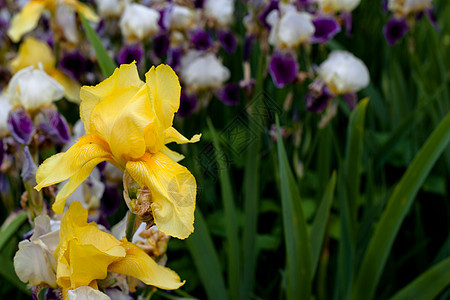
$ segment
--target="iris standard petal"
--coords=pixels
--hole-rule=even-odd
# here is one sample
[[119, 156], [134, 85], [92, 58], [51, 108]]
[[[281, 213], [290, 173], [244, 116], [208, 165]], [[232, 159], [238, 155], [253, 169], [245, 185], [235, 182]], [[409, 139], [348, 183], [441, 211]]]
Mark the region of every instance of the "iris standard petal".
[[30, 36], [26, 36], [24, 40], [19, 47], [18, 54], [10, 63], [11, 72], [15, 73], [21, 69], [32, 65], [36, 68], [38, 68], [40, 62], [47, 74], [51, 72], [50, 71], [54, 69], [56, 61], [55, 57], [50, 47], [46, 42], [42, 41]]
[[11, 25], [7, 32], [12, 41], [17, 43], [25, 33], [27, 33], [32, 30], [36, 27], [38, 22], [45, 7], [44, 1], [34, 0], [25, 5], [19, 14], [15, 15], [11, 21]]
[[164, 289], [176, 289], [183, 285], [185, 281], [181, 282], [179, 276], [173, 271], [165, 267], [159, 265], [147, 254], [141, 249], [132, 243], [128, 242], [125, 237], [121, 241], [122, 246], [126, 249], [126, 254], [125, 258], [113, 263], [109, 266], [108, 271], [127, 275], [128, 276], [134, 277], [142, 281], [146, 284], [158, 287]]
[[82, 101], [80, 105], [80, 115], [81, 119], [85, 125], [86, 132], [90, 134], [91, 124], [91, 115], [98, 104], [102, 102], [109, 102], [105, 106], [108, 110], [104, 112], [106, 118], [110, 114], [117, 115], [122, 110], [124, 106], [129, 100], [140, 88], [145, 83], [140, 80], [135, 63], [130, 63], [132, 64], [123, 65], [115, 69], [114, 73], [108, 78], [96, 86], [84, 86], [81, 88], [80, 95]]
[[172, 125], [174, 114], [179, 108], [181, 88], [176, 73], [167, 65], [161, 65], [151, 68], [146, 74], [146, 82], [151, 101], [156, 115], [165, 129], [170, 127]]
[[196, 191], [197, 187], [195, 179], [191, 173], [184, 167], [175, 162], [161, 152], [152, 155], [147, 153], [138, 161], [129, 161], [126, 165], [126, 169], [135, 181], [140, 185], [149, 188], [152, 194], [152, 209], [155, 222], [160, 231], [172, 236], [182, 239], [188, 237], [193, 230]]

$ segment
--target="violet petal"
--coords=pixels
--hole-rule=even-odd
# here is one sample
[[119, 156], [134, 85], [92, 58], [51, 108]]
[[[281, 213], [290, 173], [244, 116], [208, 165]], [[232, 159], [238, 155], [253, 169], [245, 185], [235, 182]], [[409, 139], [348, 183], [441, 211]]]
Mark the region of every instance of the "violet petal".
[[231, 84], [228, 84], [222, 88], [217, 92], [217, 97], [223, 102], [227, 105], [238, 105], [239, 103], [239, 92], [240, 88], [238, 84], [233, 83], [229, 83]]
[[311, 41], [315, 43], [322, 43], [326, 42], [331, 39], [338, 33], [341, 31], [341, 28], [337, 21], [333, 18], [329, 17], [318, 17], [312, 21], [315, 28], [315, 30], [314, 34], [311, 38]]
[[0, 137], [0, 168], [2, 164], [4, 158], [5, 152], [3, 141], [2, 137], [1, 139]]
[[393, 18], [388, 21], [383, 29], [383, 32], [389, 45], [392, 46], [405, 35], [408, 30], [408, 26], [406, 20], [404, 19], [399, 19]]
[[11, 111], [8, 118], [8, 126], [12, 136], [19, 144], [26, 145], [30, 143], [32, 135], [33, 135], [35, 130], [33, 122], [30, 116], [23, 107], [20, 107]]
[[196, 49], [199, 50], [206, 50], [211, 47], [212, 43], [213, 42], [211, 37], [205, 30], [201, 29], [196, 29], [190, 33], [190, 37], [191, 41]]
[[271, 59], [269, 65], [269, 72], [276, 86], [280, 88], [294, 80], [298, 72], [298, 64], [296, 58], [292, 54], [288, 52], [274, 51]]
[[351, 12], [341, 12], [341, 16], [343, 20], [345, 27], [346, 31], [346, 35], [349, 36], [351, 35], [352, 27], [352, 16]]
[[356, 93], [347, 93], [343, 95], [343, 96], [347, 104], [352, 111], [356, 106], [358, 101], [358, 99]]
[[36, 172], [37, 170], [37, 166], [34, 161], [29, 150], [28, 146], [25, 146], [22, 151], [23, 155], [23, 163], [21, 173], [22, 180], [25, 182], [31, 182], [35, 181]]
[[182, 50], [179, 48], [171, 48], [168, 52], [167, 58], [166, 61], [167, 64], [172, 67], [172, 69], [176, 70], [180, 67], [182, 54]]
[[222, 46], [227, 53], [230, 54], [234, 52], [236, 48], [237, 43], [235, 38], [232, 32], [226, 31], [220, 31], [218, 34], [218, 38]]
[[308, 92], [305, 97], [306, 107], [308, 111], [316, 112], [320, 112], [324, 110], [328, 104], [334, 97], [329, 91], [327, 87], [324, 86], [321, 91], [319, 95], [313, 92]]
[[153, 51], [158, 58], [163, 58], [167, 53], [169, 48], [170, 42], [170, 41], [167, 35], [163, 33], [155, 37], [153, 41]]
[[245, 38], [244, 44], [243, 57], [244, 61], [248, 61], [249, 60], [252, 49], [253, 44], [255, 40], [255, 37], [252, 35], [247, 35]]
[[134, 60], [138, 65], [141, 60], [144, 52], [141, 46], [137, 44], [133, 45], [130, 45], [124, 46], [118, 55], [117, 59], [120, 65], [121, 64], [128, 64], [133, 62]]
[[188, 94], [182, 91], [181, 94], [180, 101], [180, 105], [176, 115], [183, 118], [189, 116], [193, 113], [197, 106], [197, 98], [195, 94]]
[[64, 144], [70, 141], [69, 127], [65, 119], [56, 109], [48, 108], [42, 108], [41, 112], [44, 118], [43, 122], [39, 124], [39, 128], [50, 137], [51, 140], [56, 144]]
[[279, 8], [279, 1], [275, 0], [272, 0], [269, 4], [258, 17], [258, 19], [263, 25], [267, 30], [269, 30], [271, 29], [271, 25], [266, 21], [266, 19], [270, 12], [274, 10], [278, 10]]
[[433, 9], [429, 9], [425, 11], [425, 13], [429, 21], [434, 28], [439, 32], [441, 31], [441, 29], [437, 23], [437, 20], [435, 15]]
[[74, 79], [79, 81], [81, 77], [86, 71], [86, 60], [80, 52], [76, 51], [74, 52], [68, 53], [63, 56], [59, 63], [59, 68]]
[[105, 185], [105, 189], [103, 195], [101, 199], [101, 204], [102, 212], [107, 216], [111, 215], [115, 213], [119, 207], [121, 203], [122, 195], [121, 193], [115, 184], [112, 184], [106, 181]]

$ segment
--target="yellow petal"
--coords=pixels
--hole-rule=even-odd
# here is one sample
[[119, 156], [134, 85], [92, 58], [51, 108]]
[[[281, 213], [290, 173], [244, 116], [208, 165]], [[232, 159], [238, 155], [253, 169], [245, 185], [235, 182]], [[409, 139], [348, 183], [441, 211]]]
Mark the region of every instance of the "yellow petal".
[[150, 98], [156, 114], [164, 129], [168, 128], [172, 125], [174, 114], [178, 109], [180, 104], [180, 93], [181, 89], [178, 78], [174, 71], [167, 65], [161, 65], [151, 68], [146, 74], [146, 83], [148, 87]]
[[111, 155], [108, 146], [100, 139], [91, 135], [83, 137], [64, 153], [59, 153], [45, 160], [39, 167], [36, 174], [37, 185], [35, 187], [37, 191], [44, 187], [64, 181], [70, 177], [74, 176], [63, 188], [57, 197], [56, 212], [61, 213], [64, 205], [61, 206], [61, 201], [71, 194], [76, 188], [89, 174], [95, 166], [97, 164], [105, 160], [111, 160]]
[[97, 22], [99, 21], [99, 18], [97, 14], [88, 6], [76, 0], [64, 0], [64, 3], [69, 5], [75, 8], [79, 14], [85, 15], [84, 16], [85, 18], [90, 21]]
[[191, 173], [183, 166], [179, 165], [161, 152], [152, 155], [147, 153], [138, 161], [129, 161], [126, 165], [126, 169], [132, 177], [139, 185], [148, 187], [152, 193], [152, 209], [156, 225], [163, 232], [169, 235], [182, 239], [188, 237], [193, 230], [196, 190], [197, 188], [195, 179]]
[[19, 14], [15, 15], [11, 21], [11, 25], [7, 33], [13, 42], [18, 42], [24, 34], [29, 32], [35, 28], [45, 7], [43, 2], [34, 0], [25, 5]]
[[81, 102], [80, 95], [80, 88], [81, 88], [80, 84], [69, 76], [60, 71], [61, 70], [54, 69], [53, 71], [48, 74], [55, 79], [59, 83], [64, 87], [65, 95], [66, 98], [70, 101], [74, 103], [78, 104]]
[[70, 179], [59, 191], [56, 197], [55, 202], [52, 206], [52, 209], [57, 213], [63, 213], [64, 208], [65, 204], [65, 200], [71, 195], [90, 174], [94, 168], [96, 166], [103, 161], [107, 160], [107, 157], [97, 157], [99, 158], [94, 158], [88, 161], [82, 165], [78, 172], [72, 175]]
[[132, 64], [121, 65], [120, 68], [116, 68], [113, 74], [108, 78], [96, 86], [84, 86], [81, 88], [80, 95], [82, 101], [80, 105], [80, 116], [85, 126], [86, 133], [90, 133], [91, 129], [91, 116], [94, 110], [100, 103], [105, 102], [105, 103], [101, 109], [96, 112], [105, 119], [100, 118], [105, 126], [118, 115], [131, 98], [136, 94], [144, 83], [140, 80], [135, 63], [130, 63]]
[[50, 47], [47, 43], [39, 40], [33, 37], [28, 36], [24, 40], [19, 47], [18, 55], [11, 61], [10, 66], [13, 73], [15, 73], [21, 69], [30, 66], [39, 67], [39, 62], [42, 63], [45, 72], [50, 74], [53, 69], [54, 71], [56, 60]]
[[132, 243], [128, 242], [125, 237], [121, 241], [122, 245], [126, 250], [126, 254], [125, 258], [113, 263], [109, 266], [108, 271], [127, 275], [138, 279], [149, 285], [155, 286], [164, 289], [176, 289], [183, 285], [185, 281], [181, 282], [179, 276], [173, 271], [168, 268], [159, 265], [141, 249]]
[[121, 258], [119, 257], [110, 255], [98, 249], [92, 245], [83, 245], [75, 239], [70, 241], [70, 247], [69, 245], [70, 253], [71, 285], [72, 288], [76, 288], [80, 286], [87, 285], [93, 281], [93, 280], [106, 278], [107, 274], [108, 266], [115, 261]]
[[161, 151], [163, 153], [169, 157], [169, 158], [175, 162], [178, 162], [185, 158], [185, 156], [177, 152], [172, 150], [165, 146]]
[[189, 140], [180, 133], [174, 128], [170, 127], [166, 129], [165, 134], [165, 144], [173, 142], [175, 142], [178, 144], [190, 143], [194, 143], [199, 141], [201, 137], [201, 134], [197, 134], [195, 135]]

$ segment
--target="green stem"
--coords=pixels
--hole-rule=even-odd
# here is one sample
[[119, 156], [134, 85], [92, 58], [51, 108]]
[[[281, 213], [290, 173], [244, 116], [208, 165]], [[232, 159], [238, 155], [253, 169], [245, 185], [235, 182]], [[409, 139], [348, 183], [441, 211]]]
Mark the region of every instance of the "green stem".
[[131, 242], [135, 231], [135, 225], [136, 215], [130, 211], [128, 217], [126, 231], [126, 236], [127, 240]]

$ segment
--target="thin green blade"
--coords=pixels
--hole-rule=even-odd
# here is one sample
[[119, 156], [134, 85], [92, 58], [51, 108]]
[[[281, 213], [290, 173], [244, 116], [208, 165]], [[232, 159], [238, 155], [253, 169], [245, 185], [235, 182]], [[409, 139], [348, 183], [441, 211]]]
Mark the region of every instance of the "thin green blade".
[[277, 115], [276, 121], [278, 134], [277, 145], [278, 153], [282, 209], [284, 233], [286, 246], [286, 255], [287, 299], [310, 299], [312, 278], [311, 277], [312, 268], [310, 240], [307, 231], [307, 224], [302, 209], [300, 201], [301, 201], [299, 191], [289, 165], [286, 153], [281, 136], [279, 123]]
[[334, 197], [334, 193], [336, 181], [336, 172], [333, 173], [327, 185], [318, 210], [311, 228], [310, 237], [311, 248], [312, 262], [312, 277], [313, 277], [317, 268], [322, 247], [323, 243], [326, 226], [329, 218], [331, 205], [333, 201]]
[[82, 24], [85, 31], [87, 37], [91, 43], [95, 50], [100, 68], [103, 76], [106, 78], [113, 74], [114, 70], [115, 70], [116, 66], [114, 62], [109, 55], [106, 50], [97, 34], [90, 25], [87, 19], [82, 15], [81, 16]]
[[224, 300], [228, 299], [227, 292], [222, 274], [222, 272], [218, 257], [216, 252], [206, 223], [199, 209], [195, 209], [195, 230], [186, 241], [189, 250], [193, 258], [194, 263], [199, 273], [199, 275], [205, 289], [208, 299], [217, 299]]
[[450, 258], [447, 258], [431, 268], [420, 275], [414, 280], [409, 284], [394, 295], [390, 300], [405, 300], [409, 299], [422, 300], [431, 300], [435, 298], [443, 289], [450, 285]]
[[392, 246], [403, 220], [408, 212], [419, 189], [425, 180], [431, 169], [450, 141], [450, 116], [449, 112], [433, 132], [417, 154], [391, 196], [378, 224], [363, 259], [362, 264], [355, 285], [355, 289], [353, 295], [353, 299], [373, 299], [379, 280]]

